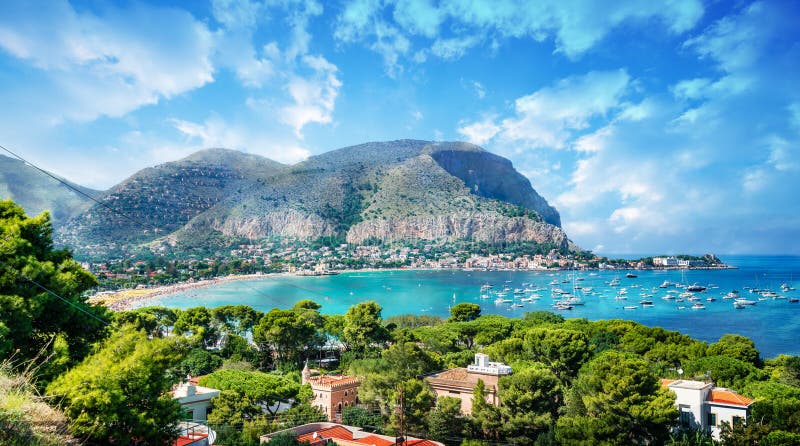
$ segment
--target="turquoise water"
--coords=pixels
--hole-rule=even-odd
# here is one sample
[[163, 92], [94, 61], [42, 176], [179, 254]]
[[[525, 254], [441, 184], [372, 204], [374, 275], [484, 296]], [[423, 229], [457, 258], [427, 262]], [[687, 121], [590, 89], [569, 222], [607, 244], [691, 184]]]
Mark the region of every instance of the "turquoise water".
[[[756, 300], [758, 296], [747, 291], [744, 287], [767, 288], [787, 297], [800, 297], [800, 256], [727, 256], [722, 261], [739, 268], [731, 270], [653, 271], [637, 271], [638, 278], [625, 278], [625, 271], [575, 271], [576, 284], [594, 289], [594, 293], [583, 296], [584, 305], [560, 312], [566, 317], [583, 317], [591, 320], [608, 319], [627, 319], [682, 332], [700, 340], [713, 342], [726, 333], [736, 333], [752, 338], [764, 357], [772, 357], [782, 353], [800, 355], [800, 303], [791, 303], [786, 299], [762, 299], [757, 305], [739, 310], [733, 308], [732, 301], [721, 299], [729, 290], [738, 289], [745, 298]], [[572, 292], [572, 272], [562, 271], [534, 272], [496, 271], [386, 271], [382, 272], [358, 272], [319, 277], [301, 277], [285, 276], [246, 281], [235, 281], [154, 298], [145, 304], [181, 308], [243, 304], [265, 312], [273, 308], [288, 308], [301, 299], [311, 299], [322, 305], [321, 311], [328, 314], [344, 314], [350, 306], [365, 300], [375, 300], [382, 306], [384, 317], [401, 314], [428, 314], [446, 317], [453, 303], [469, 302], [480, 304], [483, 313], [517, 317], [528, 311], [551, 310], [551, 280], [560, 281], [556, 287]], [[535, 284], [541, 299], [524, 303], [522, 308], [514, 308], [507, 304], [494, 304], [495, 297], [480, 299], [480, 285], [490, 283], [498, 289], [505, 285], [523, 289], [522, 282]], [[718, 286], [699, 294], [706, 310], [691, 310], [692, 302], [674, 302], [661, 299], [667, 289], [655, 288], [665, 281]], [[640, 293], [652, 293], [653, 307], [642, 307]], [[614, 299], [621, 287], [628, 288], [627, 300]], [[782, 282], [795, 286], [798, 291], [780, 292]], [[619, 287], [611, 287], [606, 283], [619, 277]], [[713, 302], [705, 301], [710, 295], [718, 299]], [[625, 310], [623, 306], [636, 306], [636, 310]]]

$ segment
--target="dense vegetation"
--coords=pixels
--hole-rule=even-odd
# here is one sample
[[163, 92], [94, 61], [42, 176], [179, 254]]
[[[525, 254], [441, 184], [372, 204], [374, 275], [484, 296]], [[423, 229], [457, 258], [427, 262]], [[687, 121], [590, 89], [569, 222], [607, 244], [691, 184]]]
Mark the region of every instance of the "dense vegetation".
[[[2, 240], [0, 286], [0, 328], [3, 342], [0, 358], [7, 365], [0, 377], [0, 424], [14, 429], [0, 429], [2, 444], [52, 444], [52, 439], [32, 428], [36, 422], [23, 400], [43, 403], [32, 395], [41, 390], [65, 415], [54, 414], [82, 444], [126, 444], [133, 440], [153, 445], [167, 444], [176, 434], [177, 422], [184, 416], [167, 391], [187, 374], [204, 375], [200, 383], [221, 389], [208, 420], [225, 445], [253, 445], [261, 434], [325, 418], [323, 414], [310, 405], [311, 389], [300, 384], [299, 370], [305, 362], [334, 357], [327, 372], [344, 372], [365, 377], [359, 395], [362, 404], [345, 412], [346, 421], [383, 433], [426, 437], [449, 444], [711, 444], [706, 433], [678, 431], [674, 396], [659, 385], [659, 377], [676, 377], [679, 366], [689, 378], [712, 379], [756, 400], [748, 423], [724, 429], [722, 444], [797, 445], [800, 429], [800, 358], [792, 356], [763, 359], [750, 339], [730, 334], [709, 345], [681, 334], [628, 321], [568, 320], [548, 312], [534, 312], [517, 319], [482, 314], [471, 304], [455, 305], [448, 320], [410, 315], [383, 320], [379, 304], [365, 301], [351, 307], [345, 315], [323, 315], [313, 301], [302, 301], [289, 309], [273, 309], [265, 314], [243, 305], [181, 310], [153, 307], [114, 313], [86, 305], [80, 293], [95, 282], [65, 252], [52, 250], [48, 216], [29, 218], [12, 202], [0, 202]], [[485, 388], [481, 383], [475, 389], [472, 415], [460, 414], [458, 401], [446, 397], [438, 400], [421, 377], [444, 368], [466, 366], [479, 351], [513, 366], [514, 373], [499, 380], [500, 407], [484, 403]], [[3, 386], [18, 376], [31, 376], [25, 386]]]

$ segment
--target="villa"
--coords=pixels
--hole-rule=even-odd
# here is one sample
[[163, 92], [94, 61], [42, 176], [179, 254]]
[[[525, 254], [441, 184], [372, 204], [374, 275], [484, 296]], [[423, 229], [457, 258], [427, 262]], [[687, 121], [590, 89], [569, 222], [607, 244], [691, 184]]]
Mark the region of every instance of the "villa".
[[470, 414], [472, 410], [473, 391], [479, 380], [484, 382], [485, 390], [485, 398], [487, 403], [499, 406], [498, 384], [500, 377], [513, 373], [511, 367], [502, 363], [491, 362], [486, 354], [476, 353], [474, 363], [465, 368], [454, 368], [428, 375], [425, 380], [436, 394], [437, 398], [446, 396], [461, 399], [461, 413]]
[[340, 422], [342, 418], [342, 412], [344, 408], [357, 405], [359, 403], [358, 394], [358, 388], [361, 382], [360, 377], [336, 375], [318, 376], [311, 376], [311, 372], [307, 363], [301, 373], [302, 379], [302, 384], [309, 384], [313, 392], [313, 398], [311, 405], [320, 409], [327, 416], [330, 421], [335, 421]]
[[718, 441], [723, 424], [733, 425], [747, 421], [753, 400], [738, 394], [728, 389], [715, 387], [710, 383], [699, 381], [662, 379], [661, 384], [676, 394], [676, 405], [680, 412], [680, 424], [696, 429], [710, 430], [712, 437]]

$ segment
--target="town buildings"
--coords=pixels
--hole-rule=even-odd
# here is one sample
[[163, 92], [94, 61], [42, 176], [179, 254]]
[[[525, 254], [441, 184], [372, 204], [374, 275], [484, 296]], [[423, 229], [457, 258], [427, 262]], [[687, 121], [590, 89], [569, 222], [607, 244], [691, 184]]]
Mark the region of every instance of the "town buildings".
[[487, 403], [500, 406], [498, 383], [500, 377], [513, 373], [511, 367], [501, 363], [491, 362], [486, 354], [476, 353], [474, 363], [465, 368], [455, 368], [428, 375], [425, 380], [436, 394], [437, 398], [446, 396], [461, 399], [461, 413], [470, 414], [472, 410], [473, 398], [473, 391], [479, 380], [484, 382], [485, 390], [485, 399]]
[[358, 394], [358, 388], [361, 382], [360, 377], [350, 376], [332, 375], [322, 376], [311, 376], [311, 372], [307, 363], [302, 372], [302, 383], [311, 385], [313, 394], [312, 406], [320, 408], [330, 421], [336, 421], [340, 422], [344, 408], [357, 405], [359, 403]]
[[750, 406], [754, 401], [728, 389], [714, 387], [712, 383], [689, 380], [672, 380], [662, 379], [661, 383], [675, 394], [681, 424], [692, 428], [709, 430], [713, 438], [718, 440], [723, 424], [735, 425], [742, 422], [746, 422], [750, 412]]
[[188, 420], [205, 422], [212, 398], [219, 396], [219, 390], [197, 385], [198, 377], [190, 377], [187, 382], [180, 384], [172, 390], [173, 399], [177, 400], [186, 414], [186, 419]]

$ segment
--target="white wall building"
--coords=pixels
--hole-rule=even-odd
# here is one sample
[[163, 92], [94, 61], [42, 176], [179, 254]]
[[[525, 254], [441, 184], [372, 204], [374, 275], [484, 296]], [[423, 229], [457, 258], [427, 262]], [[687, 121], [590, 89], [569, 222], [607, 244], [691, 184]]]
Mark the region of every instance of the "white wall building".
[[182, 383], [175, 388], [172, 392], [173, 399], [177, 400], [186, 413], [187, 420], [206, 422], [208, 409], [210, 407], [212, 398], [219, 396], [220, 390], [209, 388], [197, 385], [197, 378], [191, 378], [188, 382]]
[[680, 423], [695, 429], [701, 429], [710, 430], [712, 437], [718, 440], [721, 429], [724, 423], [733, 425], [747, 420], [750, 413], [750, 406], [754, 401], [728, 389], [714, 387], [712, 383], [688, 380], [661, 380], [664, 386], [676, 394], [676, 405], [680, 412]]

